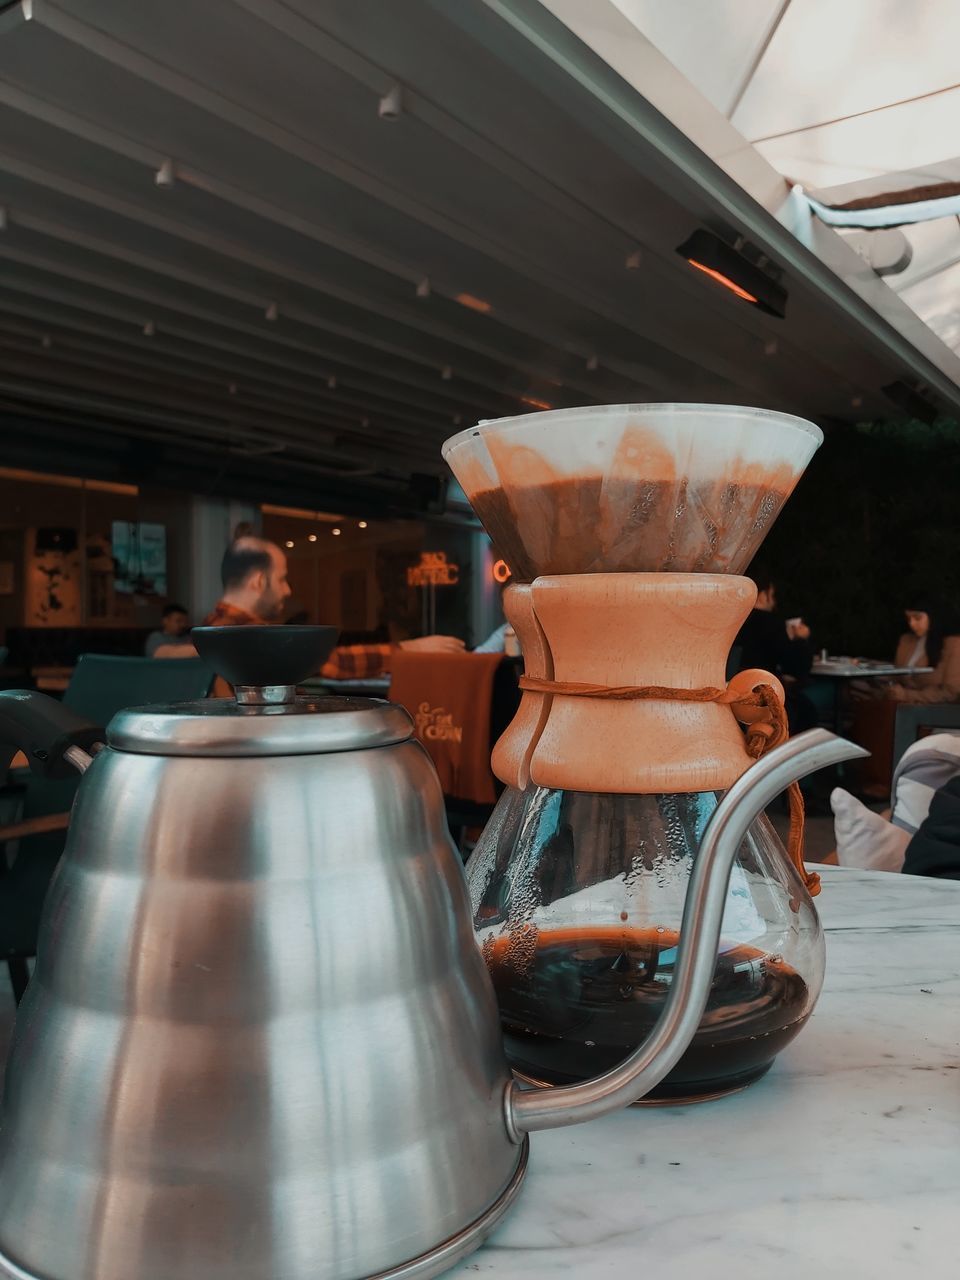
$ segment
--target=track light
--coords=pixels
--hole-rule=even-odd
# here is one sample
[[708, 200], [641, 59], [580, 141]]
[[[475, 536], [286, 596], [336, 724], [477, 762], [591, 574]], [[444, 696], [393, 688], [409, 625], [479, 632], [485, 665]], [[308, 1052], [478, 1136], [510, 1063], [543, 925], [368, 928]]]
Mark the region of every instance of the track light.
[[401, 84], [394, 84], [379, 101], [378, 114], [381, 119], [392, 121], [397, 119], [403, 113], [402, 90]]

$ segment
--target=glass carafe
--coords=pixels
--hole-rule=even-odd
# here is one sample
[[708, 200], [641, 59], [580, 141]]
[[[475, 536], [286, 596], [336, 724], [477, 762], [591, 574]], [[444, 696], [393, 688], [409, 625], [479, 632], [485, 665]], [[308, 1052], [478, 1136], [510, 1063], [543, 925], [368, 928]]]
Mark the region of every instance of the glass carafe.
[[[497, 992], [508, 1058], [517, 1074], [540, 1083], [569, 1084], [614, 1067], [647, 1037], [669, 990], [689, 873], [707, 822], [719, 799], [718, 792], [618, 795], [531, 787], [505, 791], [467, 866], [475, 929]], [[744, 1086], [762, 1075], [805, 1024], [820, 992], [824, 970], [824, 938], [811, 900], [767, 818], [754, 822], [732, 873], [710, 1001], [698, 1032], [679, 1064], [645, 1101], [706, 1098]]]

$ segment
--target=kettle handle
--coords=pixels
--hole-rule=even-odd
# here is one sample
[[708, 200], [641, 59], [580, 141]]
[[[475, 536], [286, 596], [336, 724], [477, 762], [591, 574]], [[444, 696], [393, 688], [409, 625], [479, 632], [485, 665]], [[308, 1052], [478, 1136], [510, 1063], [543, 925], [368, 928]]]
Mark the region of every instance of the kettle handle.
[[24, 753], [34, 773], [48, 780], [60, 780], [74, 777], [77, 771], [83, 772], [89, 760], [86, 753], [105, 738], [104, 730], [78, 715], [56, 700], [38, 692], [25, 690], [0, 690], [0, 764], [5, 769], [17, 750]]
[[521, 1090], [514, 1082], [508, 1087], [505, 1105], [508, 1132], [518, 1142], [526, 1132], [584, 1122], [632, 1103], [655, 1087], [680, 1060], [700, 1024], [713, 980], [730, 872], [750, 825], [768, 803], [788, 785], [824, 766], [870, 755], [863, 749], [820, 728], [793, 737], [761, 758], [726, 793], [709, 822], [693, 866], [685, 900], [675, 969], [665, 1004], [647, 1039], [623, 1062], [605, 1074], [573, 1086]]

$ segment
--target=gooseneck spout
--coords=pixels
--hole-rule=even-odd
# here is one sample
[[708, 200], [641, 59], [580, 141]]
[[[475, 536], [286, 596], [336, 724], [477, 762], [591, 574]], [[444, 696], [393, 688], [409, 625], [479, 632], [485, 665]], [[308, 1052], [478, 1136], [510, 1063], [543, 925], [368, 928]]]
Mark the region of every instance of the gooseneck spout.
[[648, 1038], [636, 1051], [608, 1073], [577, 1085], [546, 1089], [522, 1089], [513, 1083], [506, 1094], [507, 1127], [515, 1139], [531, 1131], [585, 1122], [638, 1100], [667, 1076], [687, 1049], [702, 1019], [712, 983], [730, 874], [737, 854], [753, 820], [786, 786], [823, 767], [870, 754], [865, 750], [820, 728], [794, 737], [756, 762], [728, 791], [710, 819], [693, 867], [685, 902], [676, 963], [667, 1000]]

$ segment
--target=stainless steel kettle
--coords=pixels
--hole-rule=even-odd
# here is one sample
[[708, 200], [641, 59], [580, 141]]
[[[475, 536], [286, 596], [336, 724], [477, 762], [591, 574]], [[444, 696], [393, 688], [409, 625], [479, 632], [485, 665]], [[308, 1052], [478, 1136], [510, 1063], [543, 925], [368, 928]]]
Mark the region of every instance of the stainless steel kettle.
[[306, 628], [224, 628], [195, 634], [201, 652], [237, 685], [237, 699], [130, 710], [115, 716], [96, 754], [88, 754], [98, 734], [42, 694], [0, 693], [0, 744], [22, 747], [39, 772], [83, 771], [65, 854], [45, 906], [36, 970], [19, 1014], [7, 1074], [0, 1141], [0, 1272], [19, 1280], [345, 1280], [436, 1276], [476, 1247], [515, 1199], [525, 1172], [529, 1131], [587, 1120], [639, 1098], [675, 1065], [700, 1020], [712, 974], [730, 865], [751, 819], [788, 781], [860, 751], [820, 730], [793, 740], [754, 766], [730, 791], [711, 820], [690, 884], [675, 980], [663, 1014], [646, 1044], [607, 1076], [571, 1088], [521, 1091], [506, 1068], [492, 986], [474, 939], [462, 868], [448, 838], [439, 783], [403, 709], [373, 700], [295, 697], [294, 684], [319, 664], [330, 641]]

